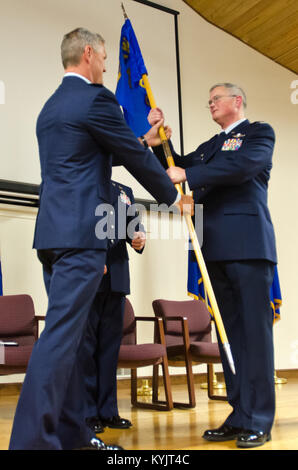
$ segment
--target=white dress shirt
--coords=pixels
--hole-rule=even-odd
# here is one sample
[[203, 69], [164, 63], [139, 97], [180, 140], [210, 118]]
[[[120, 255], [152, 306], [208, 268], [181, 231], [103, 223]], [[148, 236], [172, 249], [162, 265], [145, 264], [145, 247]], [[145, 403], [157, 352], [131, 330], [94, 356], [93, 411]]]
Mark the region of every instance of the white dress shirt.
[[235, 122], [230, 125], [225, 129], [223, 130], [227, 135], [230, 132], [242, 122], [243, 122], [247, 119], [246, 118], [242, 118], [244, 119], [241, 119]]
[[72, 76], [80, 78], [86, 82], [86, 83], [91, 84], [92, 82], [90, 80], [83, 76], [77, 73], [73, 72], [69, 72], [65, 73], [64, 77], [69, 77], [69, 76], [71, 77]]

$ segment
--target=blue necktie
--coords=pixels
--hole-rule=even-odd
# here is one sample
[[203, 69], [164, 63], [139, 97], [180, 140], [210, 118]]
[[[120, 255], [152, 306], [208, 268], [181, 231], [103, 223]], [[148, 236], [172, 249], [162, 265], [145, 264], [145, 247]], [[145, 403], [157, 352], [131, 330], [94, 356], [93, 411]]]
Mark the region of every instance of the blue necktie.
[[227, 134], [223, 131], [222, 132], [218, 134], [215, 140], [214, 144], [214, 148], [219, 148], [223, 143], [226, 139]]

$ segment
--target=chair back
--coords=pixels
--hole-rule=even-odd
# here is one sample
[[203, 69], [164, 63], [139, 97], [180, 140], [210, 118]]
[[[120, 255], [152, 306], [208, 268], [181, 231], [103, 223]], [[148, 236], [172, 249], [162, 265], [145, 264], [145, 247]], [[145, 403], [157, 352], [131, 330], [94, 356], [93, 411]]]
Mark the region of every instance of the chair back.
[[[191, 342], [196, 341], [211, 341], [211, 318], [205, 303], [199, 300], [174, 301], [161, 299], [156, 299], [152, 304], [155, 315], [163, 318], [164, 320], [168, 317], [186, 317], [188, 321], [189, 334]], [[167, 344], [175, 337], [181, 337], [182, 333], [182, 326], [180, 321], [169, 320], [164, 322], [165, 324], [165, 335]]]
[[136, 344], [136, 323], [134, 311], [132, 306], [129, 300], [126, 298], [125, 302], [125, 306], [123, 322], [123, 334], [121, 344], [123, 345]]
[[34, 319], [35, 314], [34, 305], [32, 299], [29, 295], [9, 295], [5, 296], [0, 296], [0, 339], [4, 338], [35, 335], [36, 331], [36, 323]]
[[0, 340], [7, 341], [15, 341], [18, 345], [8, 346], [4, 345], [3, 356], [0, 361], [0, 375], [5, 375], [22, 373], [26, 372], [27, 367], [32, 351], [33, 347], [38, 335], [38, 322], [36, 321], [34, 305], [32, 298], [28, 295], [9, 295], [0, 297]]

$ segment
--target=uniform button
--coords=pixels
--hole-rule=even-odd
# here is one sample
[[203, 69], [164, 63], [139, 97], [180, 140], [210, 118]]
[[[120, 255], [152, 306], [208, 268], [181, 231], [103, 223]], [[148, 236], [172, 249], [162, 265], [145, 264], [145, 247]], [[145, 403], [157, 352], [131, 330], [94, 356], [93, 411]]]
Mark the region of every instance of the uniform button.
[[205, 187], [203, 186], [199, 189], [201, 189], [201, 191], [205, 191]]
[[204, 158], [204, 154], [201, 154], [200, 157], [201, 160], [205, 159]]
[[114, 240], [112, 239], [111, 238], [111, 243], [115, 244], [114, 243]]
[[111, 228], [114, 229], [116, 227], [113, 225], [111, 225]]

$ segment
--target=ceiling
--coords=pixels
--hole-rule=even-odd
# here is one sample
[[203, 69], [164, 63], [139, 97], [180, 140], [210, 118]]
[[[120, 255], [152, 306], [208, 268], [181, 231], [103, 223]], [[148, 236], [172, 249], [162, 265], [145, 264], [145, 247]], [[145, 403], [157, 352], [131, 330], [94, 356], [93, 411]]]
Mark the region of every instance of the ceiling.
[[182, 0], [191, 7], [201, 16], [212, 24], [229, 33], [282, 66], [297, 74], [298, 72], [298, 0]]

